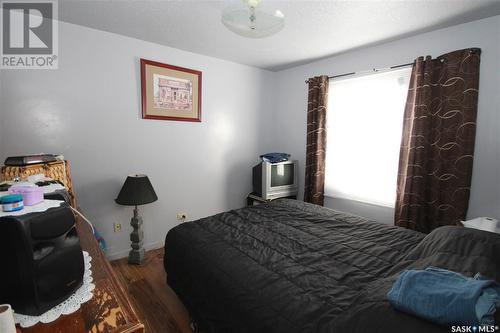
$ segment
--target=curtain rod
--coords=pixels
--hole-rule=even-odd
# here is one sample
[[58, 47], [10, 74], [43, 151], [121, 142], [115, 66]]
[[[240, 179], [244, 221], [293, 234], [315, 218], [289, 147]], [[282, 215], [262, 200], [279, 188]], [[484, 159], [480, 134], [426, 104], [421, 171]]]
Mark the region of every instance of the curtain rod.
[[[363, 71], [357, 72], [351, 72], [337, 75], [329, 76], [327, 77], [330, 79], [331, 79], [348, 76], [362, 73], [373, 72], [377, 72], [385, 70], [390, 70], [408, 66], [413, 65], [413, 61], [412, 63], [409, 63], [397, 65], [386, 68], [374, 68], [370, 70]], [[309, 83], [309, 79], [304, 81], [306, 82], [304, 83]]]
[[[346, 73], [338, 75], [328, 76], [329, 79], [337, 78], [347, 76], [364, 73], [371, 72], [377, 72], [385, 70], [390, 70], [399, 68], [413, 65], [415, 63], [415, 62], [397, 65], [386, 68], [377, 68], [379, 69], [374, 68], [370, 70], [355, 72]], [[482, 49], [478, 48], [470, 48], [468, 49], [458, 50], [461, 51], [467, 51], [471, 54], [476, 53], [480, 53]], [[435, 59], [440, 59], [442, 63], [445, 59], [442, 57], [446, 55], [442, 55], [438, 57]], [[309, 79], [304, 81], [306, 82], [304, 83], [309, 83]], [[459, 51], [454, 51], [457, 52]]]

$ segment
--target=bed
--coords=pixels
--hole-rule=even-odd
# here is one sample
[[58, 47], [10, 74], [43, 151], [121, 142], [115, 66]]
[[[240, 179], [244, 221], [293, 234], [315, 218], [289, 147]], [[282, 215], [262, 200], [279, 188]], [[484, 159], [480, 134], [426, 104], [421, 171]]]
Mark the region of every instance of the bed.
[[427, 235], [417, 232], [376, 222], [298, 201], [284, 199], [261, 205], [234, 210], [180, 225], [170, 230], [166, 237], [164, 262], [168, 284], [180, 297], [203, 332], [402, 332], [450, 332], [450, 327], [442, 327], [392, 309], [385, 296], [400, 272], [406, 269], [434, 266], [450, 269], [470, 276], [479, 272], [500, 282], [500, 263], [496, 253], [500, 253], [500, 235], [459, 227], [442, 227]]

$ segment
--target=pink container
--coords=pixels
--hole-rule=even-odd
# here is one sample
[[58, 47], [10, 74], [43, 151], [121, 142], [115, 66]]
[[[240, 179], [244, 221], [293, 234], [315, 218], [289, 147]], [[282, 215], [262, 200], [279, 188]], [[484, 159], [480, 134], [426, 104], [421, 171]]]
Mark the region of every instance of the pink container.
[[9, 193], [14, 194], [21, 194], [23, 198], [23, 202], [25, 206], [32, 206], [44, 201], [44, 195], [43, 191], [40, 187], [36, 186], [15, 186], [15, 185], [9, 188]]

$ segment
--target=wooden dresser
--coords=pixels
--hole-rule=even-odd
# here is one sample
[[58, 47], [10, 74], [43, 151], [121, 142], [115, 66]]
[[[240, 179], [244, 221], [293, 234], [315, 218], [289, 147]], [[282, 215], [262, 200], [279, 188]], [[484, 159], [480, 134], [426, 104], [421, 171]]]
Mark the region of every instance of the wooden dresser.
[[79, 333], [83, 332], [102, 333], [140, 333], [144, 332], [144, 326], [139, 320], [132, 306], [124, 289], [115, 275], [109, 263], [92, 234], [90, 226], [77, 216], [77, 229], [79, 233], [82, 248], [89, 253], [92, 258], [91, 265], [92, 274], [95, 286], [94, 295], [91, 300], [83, 304], [81, 308], [73, 314], [61, 316], [58, 320], [48, 324], [38, 324], [29, 328], [21, 328], [19, 332], [32, 333]]

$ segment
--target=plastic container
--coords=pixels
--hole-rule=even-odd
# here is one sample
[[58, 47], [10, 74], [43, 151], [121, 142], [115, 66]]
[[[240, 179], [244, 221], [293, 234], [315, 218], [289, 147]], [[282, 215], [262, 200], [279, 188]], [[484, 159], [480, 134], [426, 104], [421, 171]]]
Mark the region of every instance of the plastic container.
[[7, 212], [12, 212], [21, 210], [24, 208], [23, 199], [22, 195], [18, 194], [9, 194], [11, 195], [7, 195], [0, 198], [0, 203], [2, 206], [2, 211]]
[[495, 219], [490, 217], [480, 217], [470, 220], [466, 221], [462, 221], [462, 223], [465, 227], [477, 229], [496, 233], [500, 233], [500, 230], [498, 230], [498, 220]]
[[15, 185], [9, 188], [9, 193], [14, 194], [18, 194], [22, 195], [24, 204], [26, 206], [32, 206], [44, 201], [44, 196], [43, 189], [37, 186], [23, 186]]

